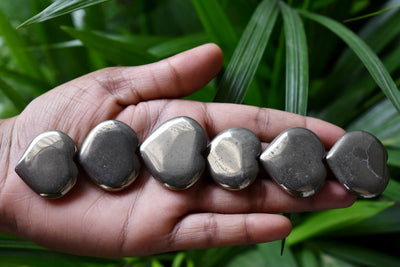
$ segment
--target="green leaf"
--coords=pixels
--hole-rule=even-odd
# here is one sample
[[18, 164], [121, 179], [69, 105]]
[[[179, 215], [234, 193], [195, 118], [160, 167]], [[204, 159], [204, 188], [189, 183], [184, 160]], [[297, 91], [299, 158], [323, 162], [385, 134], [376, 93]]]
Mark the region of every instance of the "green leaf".
[[295, 227], [286, 240], [286, 244], [289, 246], [296, 244], [310, 238], [344, 228], [352, 224], [354, 224], [374, 216], [387, 208], [393, 205], [393, 202], [379, 202], [360, 200], [350, 207], [345, 209], [328, 210], [315, 213], [306, 218], [302, 223]]
[[383, 64], [373, 51], [358, 36], [341, 24], [327, 17], [315, 14], [305, 11], [299, 11], [302, 15], [319, 23], [326, 27], [333, 32], [345, 42], [349, 45], [350, 48], [355, 52], [376, 82], [398, 111], [400, 112], [400, 93], [395, 83]]
[[232, 247], [227, 247], [210, 249], [202, 250], [192, 250], [188, 251], [188, 257], [192, 259], [195, 266], [208, 267], [216, 267], [224, 265], [237, 255], [242, 253], [247, 250], [252, 248], [252, 246], [234, 246]]
[[242, 103], [243, 100], [255, 74], [262, 57], [278, 15], [278, 6], [276, 0], [264, 0], [259, 4], [242, 35], [238, 45], [224, 74], [219, 85], [219, 89], [215, 98], [214, 101], [221, 102]]
[[[368, 96], [376, 89], [376, 85], [370, 75], [366, 75], [361, 78], [355, 84], [350, 87], [338, 97], [324, 108], [319, 117], [332, 123], [342, 125], [347, 124], [359, 114], [365, 111], [363, 104]], [[400, 67], [400, 62], [398, 59], [400, 56], [400, 46], [394, 49], [387, 54], [383, 62], [390, 73], [392, 73]], [[395, 109], [393, 108], [394, 112], [396, 113]]]
[[307, 41], [303, 24], [297, 12], [287, 5], [282, 1], [279, 2], [284, 23], [286, 46], [286, 111], [302, 115], [306, 115], [307, 111], [308, 89], [308, 82], [309, 78], [308, 69], [308, 60]]
[[344, 20], [344, 23], [346, 23], [359, 20], [364, 19], [371, 17], [376, 16], [388, 11], [392, 10], [392, 9], [400, 7], [400, 5], [396, 5], [398, 6], [393, 6], [386, 8], [373, 12], [359, 16], [352, 18]]
[[215, 42], [221, 46], [224, 51], [228, 59], [231, 55], [238, 41], [236, 34], [226, 14], [220, 5], [218, 1], [212, 0], [192, 0], [194, 5], [205, 30], [211, 41]]
[[26, 27], [36, 23], [42, 22], [50, 19], [70, 13], [80, 9], [88, 7], [97, 4], [108, 1], [109, 0], [56, 0], [44, 10], [38, 14], [22, 23], [18, 28]]
[[282, 256], [281, 253], [281, 241], [277, 240], [279, 241], [275, 241], [266, 243], [258, 244], [257, 246], [257, 250], [263, 255], [265, 263], [266, 263], [265, 266], [286, 266], [288, 267], [293, 266], [297, 266], [296, 261], [290, 249], [291, 248], [286, 248]]
[[25, 74], [32, 77], [36, 78], [40, 78], [42, 77], [39, 66], [40, 66], [39, 62], [33, 53], [27, 49], [27, 46], [24, 39], [20, 35], [12, 26], [7, 18], [4, 13], [0, 9], [0, 36], [7, 46], [10, 51], [13, 58], [17, 64], [20, 71]]
[[353, 263], [359, 264], [362, 266], [383, 266], [388, 267], [393, 266], [395, 267], [400, 266], [400, 259], [384, 253], [378, 252], [374, 250], [363, 247], [353, 245], [349, 245], [342, 242], [338, 243], [330, 241], [331, 242], [318, 242], [312, 241], [312, 246], [334, 256]]
[[321, 266], [318, 260], [316, 253], [308, 247], [304, 246], [301, 250], [296, 252], [296, 257], [300, 266], [305, 267], [319, 267]]
[[[393, 179], [390, 179], [387, 187], [383, 193], [383, 195], [395, 201], [400, 202], [400, 182], [397, 181]], [[397, 149], [397, 160], [400, 160], [400, 153]], [[391, 154], [391, 150], [389, 150], [389, 160], [392, 155]], [[397, 161], [396, 166], [400, 167], [399, 164], [400, 164], [399, 161]]]
[[384, 144], [388, 146], [400, 146], [400, 116], [395, 109], [391, 103], [386, 99], [371, 108], [350, 125], [348, 128], [349, 131], [356, 130], [364, 130], [369, 132], [377, 136], [382, 142]]
[[264, 260], [264, 258], [260, 251], [255, 249], [252, 249], [239, 254], [233, 257], [226, 265], [224, 263], [224, 266], [229, 267], [244, 267], [263, 266], [267, 266]]
[[193, 34], [190, 34], [168, 40], [157, 44], [149, 48], [148, 52], [153, 55], [160, 58], [164, 58], [181, 52], [195, 47], [199, 45], [203, 44], [209, 41], [208, 37], [203, 33], [197, 33]]
[[79, 39], [84, 44], [88, 47], [98, 52], [103, 54], [105, 58], [116, 64], [125, 65], [138, 65], [145, 64], [156, 61], [158, 58], [145, 51], [141, 45], [140, 47], [140, 41], [139, 44], [125, 39], [113, 38], [100, 33], [84, 30], [78, 30], [74, 28], [64, 26], [61, 28], [75, 38]]
[[[367, 236], [389, 234], [395, 234], [400, 232], [400, 206], [398, 202], [396, 204], [383, 211], [375, 216], [358, 223], [342, 229], [339, 231], [330, 234], [335, 237], [341, 236]], [[389, 190], [397, 190], [397, 199], [392, 199], [398, 201], [400, 191], [399, 184], [397, 181], [397, 188], [389, 189], [392, 185], [393, 179], [388, 187]], [[382, 194], [387, 197], [393, 196], [392, 193], [388, 194]]]
[[[363, 65], [357, 60], [357, 56], [348, 48], [344, 53], [342, 53], [336, 62], [330, 75], [324, 79], [323, 84], [324, 90], [320, 90], [317, 94], [313, 95], [313, 106], [323, 107], [334, 98], [340, 98], [340, 92], [348, 90], [352, 88], [354, 82], [358, 82], [364, 76]], [[397, 38], [400, 32], [400, 27], [397, 26], [400, 24], [400, 10], [392, 10], [367, 21], [358, 34], [368, 45], [375, 53], [379, 53], [393, 41]], [[319, 58], [324, 57], [325, 44], [320, 52], [316, 52]], [[392, 1], [387, 1], [384, 6], [390, 6], [390, 3], [396, 2], [397, 0]], [[322, 60], [322, 68], [326, 64], [326, 60]], [[334, 51], [327, 51], [332, 53]]]
[[28, 103], [28, 102], [24, 97], [23, 95], [22, 95], [16, 90], [10, 86], [3, 80], [0, 77], [0, 89], [3, 93], [13, 104], [18, 111], [19, 112], [21, 112], [25, 107]]

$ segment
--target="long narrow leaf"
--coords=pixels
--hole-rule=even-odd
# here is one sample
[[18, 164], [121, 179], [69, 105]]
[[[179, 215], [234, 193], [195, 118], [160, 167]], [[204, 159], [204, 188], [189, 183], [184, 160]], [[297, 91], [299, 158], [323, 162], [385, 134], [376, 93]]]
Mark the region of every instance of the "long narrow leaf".
[[334, 256], [341, 258], [341, 259], [359, 264], [359, 266], [383, 266], [388, 267], [392, 266], [396, 267], [400, 265], [400, 259], [384, 253], [378, 252], [374, 250], [359, 246], [349, 245], [342, 242], [341, 243], [329, 242], [312, 242], [312, 246], [324, 251]]
[[108, 1], [110, 0], [56, 0], [44, 10], [38, 14], [22, 23], [18, 28], [26, 27], [36, 23], [42, 22], [59, 16], [67, 14], [86, 7], [104, 2]]
[[285, 109], [290, 112], [302, 115], [306, 115], [307, 111], [308, 89], [309, 84], [307, 42], [304, 28], [301, 20], [297, 12], [287, 5], [282, 1], [280, 1], [280, 7], [283, 18], [284, 24], [286, 44], [286, 102]]
[[351, 225], [372, 217], [380, 212], [393, 205], [393, 202], [377, 202], [361, 200], [356, 202], [353, 206], [345, 209], [327, 210], [312, 214], [302, 223], [293, 229], [292, 233], [287, 238], [286, 242], [288, 246], [296, 244], [312, 237], [337, 230]]
[[345, 42], [348, 44], [351, 49], [355, 52], [376, 82], [398, 111], [400, 113], [400, 93], [395, 83], [383, 64], [373, 51], [358, 36], [341, 24], [327, 17], [315, 14], [305, 11], [299, 11], [304, 16], [321, 24], [333, 32]]
[[[353, 82], [357, 81], [364, 76], [363, 69], [363, 65], [359, 63], [355, 54], [349, 48], [343, 53], [341, 54], [334, 67], [332, 72], [325, 80], [323, 84], [325, 90], [321, 90], [313, 99], [316, 101], [321, 102], [320, 107], [333, 98], [339, 98], [338, 93], [353, 87], [352, 86]], [[367, 21], [358, 34], [359, 37], [364, 40], [373, 51], [378, 54], [396, 38], [399, 36], [400, 30], [398, 26], [400, 23], [400, 10], [392, 10], [375, 17]], [[395, 5], [400, 3], [398, 0], [386, 1], [385, 6]]]
[[218, 1], [212, 0], [192, 0], [204, 28], [210, 39], [220, 45], [225, 52], [228, 57], [229, 58], [235, 47], [237, 43], [238, 39], [235, 32], [233, 27], [230, 22], [226, 14], [221, 7]]
[[28, 50], [25, 41], [15, 29], [11, 25], [8, 19], [0, 9], [0, 36], [10, 50], [12, 57], [17, 64], [20, 71], [21, 72], [29, 76], [37, 78], [41, 78], [40, 68], [37, 67], [40, 66], [39, 62], [35, 56]]
[[90, 31], [84, 30], [78, 30], [74, 28], [68, 27], [63, 27], [61, 28], [75, 38], [79, 39], [84, 45], [101, 53], [109, 60], [116, 64], [125, 65], [137, 65], [149, 63], [154, 61], [158, 59], [158, 58], [145, 51], [142, 47], [132, 42], [127, 41], [109, 37], [105, 35], [98, 33]]
[[17, 111], [21, 112], [25, 107], [28, 103], [28, 101], [16, 90], [10, 86], [4, 81], [0, 78], [0, 89], [3, 93], [13, 104]]
[[180, 37], [175, 38], [155, 45], [148, 49], [149, 53], [158, 57], [162, 58], [173, 55], [178, 53], [189, 49], [204, 43], [208, 42], [209, 40], [205, 33], [198, 33], [194, 34], [190, 34]]
[[296, 261], [292, 252], [290, 248], [286, 248], [283, 254], [281, 256], [281, 242], [279, 241], [275, 241], [273, 242], [263, 243], [257, 245], [257, 250], [260, 251], [264, 258], [265, 264], [265, 266], [284, 266], [291, 267], [291, 266], [295, 267], [297, 266]]
[[219, 102], [223, 102], [242, 103], [248, 89], [257, 69], [278, 16], [278, 6], [276, 0], [265, 0], [259, 4], [259, 5], [255, 11], [242, 36], [231, 60], [225, 72], [219, 85], [219, 89], [215, 98], [214, 101]]

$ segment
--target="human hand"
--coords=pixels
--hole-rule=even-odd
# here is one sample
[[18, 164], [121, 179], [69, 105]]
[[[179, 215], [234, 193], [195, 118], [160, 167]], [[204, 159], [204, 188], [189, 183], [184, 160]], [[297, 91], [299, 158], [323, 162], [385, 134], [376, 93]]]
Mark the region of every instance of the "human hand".
[[100, 122], [111, 119], [117, 119], [131, 126], [142, 141], [161, 123], [175, 116], [190, 116], [201, 124], [210, 139], [225, 129], [240, 126], [252, 130], [265, 145], [285, 129], [296, 126], [305, 127], [317, 133], [328, 150], [343, 133], [342, 129], [325, 122], [280, 111], [241, 105], [217, 103], [203, 103], [175, 99], [195, 92], [216, 75], [222, 64], [222, 53], [216, 45], [208, 44], [153, 64], [135, 67], [117, 67], [100, 70], [59, 86], [33, 101], [19, 116], [0, 122], [1, 143], [0, 218], [0, 231], [20, 236], [52, 249], [77, 254], [99, 256], [137, 256], [186, 249], [194, 249], [273, 241], [286, 237], [291, 229], [290, 221], [286, 217], [274, 214], [346, 207], [354, 202], [355, 198], [336, 182], [328, 180], [321, 191], [310, 198], [300, 199], [290, 196], [266, 177], [260, 177], [248, 188], [235, 192], [227, 191], [219, 187], [207, 177], [203, 177], [192, 187], [183, 191], [173, 191], [165, 188], [159, 183], [142, 167], [140, 175], [132, 185], [120, 192], [106, 192], [94, 184], [81, 171], [76, 186], [64, 198], [53, 200], [44, 199], [34, 193], [14, 172], [14, 168], [26, 147], [35, 136], [47, 130], [60, 130], [69, 135], [75, 142], [79, 149], [90, 130]]

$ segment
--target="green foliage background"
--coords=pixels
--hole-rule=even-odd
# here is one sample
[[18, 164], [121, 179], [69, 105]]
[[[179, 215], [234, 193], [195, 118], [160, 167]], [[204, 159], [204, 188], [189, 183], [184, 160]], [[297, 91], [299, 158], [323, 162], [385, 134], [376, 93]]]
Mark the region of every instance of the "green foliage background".
[[[292, 215], [293, 231], [286, 241], [284, 255], [280, 255], [280, 242], [253, 245], [171, 253], [146, 257], [113, 259], [101, 259], [63, 254], [40, 247], [28, 241], [6, 235], [0, 235], [0, 266], [41, 266], [50, 264], [60, 266], [306, 266], [400, 266], [398, 255], [400, 247], [400, 183], [399, 179], [400, 155], [400, 97], [398, 89], [400, 81], [400, 1], [344, 0], [339, 1], [325, 0], [308, 1], [256, 0], [75, 0], [63, 1], [33, 0], [0, 1], [0, 118], [15, 116], [34, 98], [56, 86], [74, 78], [103, 67], [119, 65], [134, 65], [150, 63], [206, 42], [216, 42], [224, 50], [225, 60], [224, 69], [218, 77], [203, 89], [188, 98], [200, 101], [234, 102], [279, 109], [320, 118], [336, 124], [348, 130], [366, 130], [376, 135], [388, 149], [391, 180], [387, 189], [380, 198], [369, 200], [359, 200], [350, 208]], [[343, 20], [357, 18], [347, 23]], [[15, 29], [24, 22], [20, 30]]]

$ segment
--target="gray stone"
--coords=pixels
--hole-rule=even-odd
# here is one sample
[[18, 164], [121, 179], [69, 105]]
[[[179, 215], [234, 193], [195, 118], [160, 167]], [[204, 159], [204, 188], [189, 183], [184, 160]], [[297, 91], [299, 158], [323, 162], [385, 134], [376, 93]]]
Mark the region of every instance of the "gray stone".
[[78, 174], [78, 169], [73, 160], [75, 154], [77, 150], [73, 140], [65, 134], [59, 131], [47, 131], [37, 136], [29, 145], [15, 168], [16, 172], [31, 189], [44, 198], [57, 198], [66, 194], [75, 184]]
[[136, 134], [132, 128], [122, 122], [114, 120], [110, 120], [101, 123], [94, 128], [89, 134], [83, 143], [79, 153], [79, 162], [92, 181], [104, 189], [110, 191], [120, 190], [130, 185], [135, 180], [139, 173], [140, 169], [140, 162], [136, 153], [138, 147], [139, 141]]
[[379, 140], [374, 136], [366, 132], [360, 131], [356, 131], [347, 133], [339, 139], [329, 152], [326, 157], [329, 167], [338, 180], [351, 192], [362, 198], [371, 198], [380, 195], [385, 189], [389, 181], [389, 173], [387, 165], [388, 154], [385, 148]]
[[149, 171], [160, 183], [169, 188], [179, 190], [188, 188], [198, 180], [202, 173], [205, 167], [205, 161], [203, 154], [207, 145], [207, 137], [202, 127], [193, 119], [186, 117], [177, 117], [167, 121], [157, 128], [143, 143], [140, 148], [142, 158]]
[[288, 192], [297, 197], [307, 197], [313, 195], [318, 192], [325, 182], [326, 174], [326, 170], [322, 161], [325, 153], [324, 147], [320, 139], [312, 132], [304, 128], [294, 127], [283, 132], [273, 140], [273, 141], [260, 156], [261, 163], [267, 172], [275, 181], [278, 184]]
[[236, 127], [227, 130], [221, 133], [214, 138], [209, 145], [208, 149], [207, 162], [209, 172], [216, 183], [229, 190], [240, 190], [250, 185], [255, 179], [259, 171], [258, 162], [258, 157], [261, 152], [261, 144], [257, 136], [249, 130], [244, 128]]

